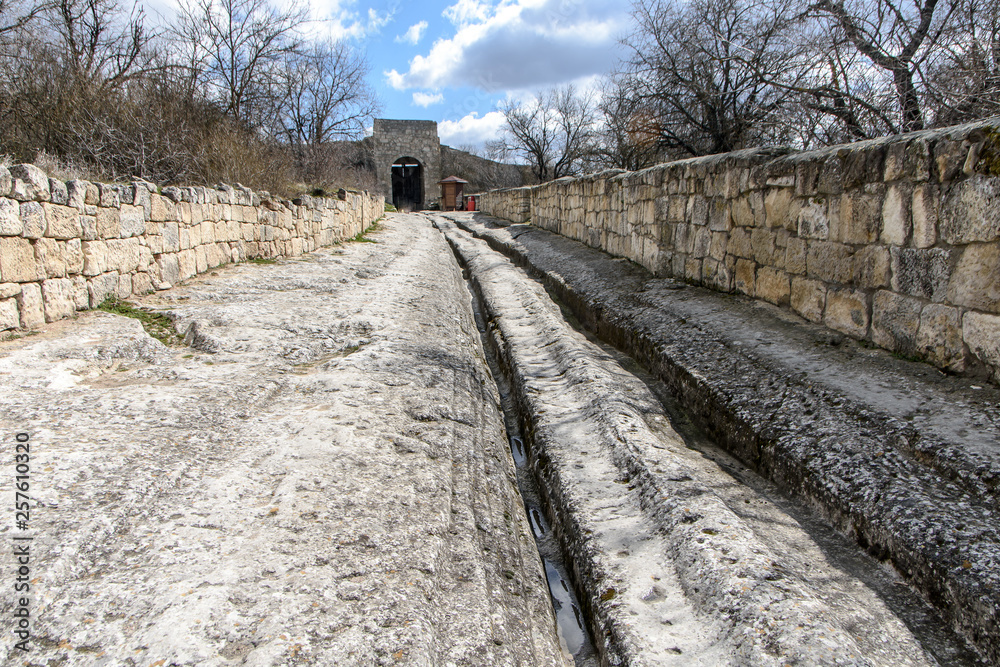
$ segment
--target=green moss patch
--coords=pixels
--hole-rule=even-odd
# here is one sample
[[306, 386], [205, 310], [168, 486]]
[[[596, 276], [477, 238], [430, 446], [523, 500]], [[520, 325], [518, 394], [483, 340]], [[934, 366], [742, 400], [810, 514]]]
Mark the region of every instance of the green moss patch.
[[130, 302], [119, 299], [113, 296], [109, 296], [98, 306], [99, 310], [139, 320], [148, 334], [166, 345], [176, 346], [183, 344], [183, 337], [179, 335], [173, 325], [173, 320], [164, 313], [136, 306]]

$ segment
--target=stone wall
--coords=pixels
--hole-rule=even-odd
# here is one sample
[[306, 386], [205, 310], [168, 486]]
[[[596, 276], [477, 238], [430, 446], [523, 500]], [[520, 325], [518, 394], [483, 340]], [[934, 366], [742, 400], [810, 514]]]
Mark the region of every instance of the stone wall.
[[164, 288], [222, 264], [261, 257], [294, 256], [353, 237], [383, 215], [385, 198], [367, 193], [343, 192], [343, 199], [320, 199], [305, 197], [289, 203], [238, 186], [165, 188], [159, 193], [154, 185], [141, 181], [126, 185], [53, 180], [34, 165], [18, 165], [0, 169], [0, 330], [31, 328], [72, 315], [75, 311], [95, 307], [112, 295], [122, 298]]
[[[985, 369], [1000, 380], [1000, 130], [1000, 117], [989, 121], [804, 152], [777, 149], [745, 151], [669, 163], [638, 172], [606, 172], [580, 178], [566, 178], [530, 188], [530, 222], [641, 264], [656, 275], [673, 277], [727, 292], [737, 292], [790, 308], [806, 319], [901, 354], [923, 359], [952, 372]], [[480, 198], [482, 212], [519, 221], [521, 191], [496, 191]]]
[[531, 218], [532, 194], [535, 188], [529, 187], [520, 187], [501, 190], [488, 191], [477, 195], [477, 207], [491, 216], [517, 223], [528, 222]]

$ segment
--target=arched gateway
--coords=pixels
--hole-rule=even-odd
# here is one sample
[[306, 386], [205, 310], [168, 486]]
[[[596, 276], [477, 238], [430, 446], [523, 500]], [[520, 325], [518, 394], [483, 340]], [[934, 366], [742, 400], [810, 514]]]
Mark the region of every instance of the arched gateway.
[[433, 121], [375, 119], [372, 139], [374, 158], [379, 181], [386, 193], [397, 207], [420, 210], [436, 199], [436, 184], [441, 178], [441, 146], [437, 131], [437, 123]]

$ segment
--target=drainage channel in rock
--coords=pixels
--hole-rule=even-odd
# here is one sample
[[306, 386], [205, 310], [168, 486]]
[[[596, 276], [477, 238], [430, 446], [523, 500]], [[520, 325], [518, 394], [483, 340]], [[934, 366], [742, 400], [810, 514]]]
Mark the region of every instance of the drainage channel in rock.
[[[756, 473], [711, 439], [697, 424], [666, 385], [634, 358], [600, 339], [585, 327], [551, 289], [546, 288], [549, 296], [560, 308], [568, 324], [611, 357], [627, 372], [640, 379], [661, 402], [673, 426], [690, 450], [686, 460], [708, 478], [715, 479], [714, 491], [726, 498], [726, 503], [759, 534], [770, 532], [774, 540], [784, 540], [788, 547], [788, 563], [801, 572], [814, 566], [817, 548], [834, 567], [857, 582], [850, 585], [846, 580], [840, 585], [843, 591], [866, 598], [874, 592], [883, 604], [902, 621], [927, 653], [941, 665], [972, 666], [984, 664], [942, 618], [939, 612], [899, 578], [898, 574], [879, 563], [842, 535], [833, 530], [823, 518], [810, 509], [797, 505], [773, 484]], [[805, 534], [799, 534], [780, 527], [782, 516], [791, 516]]]
[[581, 606], [574, 591], [558, 542], [545, 516], [536, 478], [532, 471], [532, 459], [521, 432], [517, 406], [511, 394], [509, 385], [499, 366], [495, 351], [487, 335], [487, 323], [483, 316], [474, 292], [467, 282], [470, 291], [472, 308], [491, 372], [497, 384], [518, 485], [538, 551], [542, 561], [551, 596], [552, 605], [559, 635], [568, 653], [572, 655], [576, 667], [597, 667], [598, 663], [593, 643], [589, 635]]
[[[643, 379], [570, 326], [542, 286], [503, 257], [445, 220], [435, 218], [469, 276], [486, 328], [484, 338], [494, 350], [518, 412], [544, 512], [528, 512], [540, 529], [550, 522], [567, 562], [601, 664], [828, 665], [902, 665], [975, 664], [960, 651], [931, 647], [871, 580], [846, 567], [825, 541], [814, 537], [803, 513], [790, 510], [763, 488], [726, 470], [735, 462], [691, 449], [674, 427], [673, 418]], [[521, 455], [523, 442], [514, 440], [514, 457]]]

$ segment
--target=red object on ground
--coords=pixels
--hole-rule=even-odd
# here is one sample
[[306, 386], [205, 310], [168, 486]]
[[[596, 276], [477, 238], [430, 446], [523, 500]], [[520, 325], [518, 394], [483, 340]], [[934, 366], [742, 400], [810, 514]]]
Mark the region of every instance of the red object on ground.
[[475, 197], [468, 197], [466, 209], [468, 211], [476, 211], [476, 204]]

